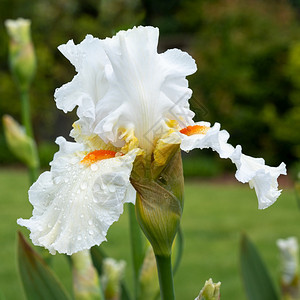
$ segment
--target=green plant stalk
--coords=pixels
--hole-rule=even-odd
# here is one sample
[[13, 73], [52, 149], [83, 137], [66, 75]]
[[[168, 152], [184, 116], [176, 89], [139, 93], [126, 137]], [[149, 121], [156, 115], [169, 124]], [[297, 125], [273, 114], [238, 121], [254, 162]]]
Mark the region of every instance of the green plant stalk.
[[164, 256], [156, 255], [156, 261], [158, 273], [160, 288], [161, 300], [174, 300], [175, 298], [174, 288], [173, 277], [171, 260], [171, 256]]
[[[30, 115], [31, 117], [29, 98], [29, 91], [24, 89], [20, 91], [21, 103], [22, 123], [25, 129], [26, 134], [30, 137], [34, 139], [33, 134], [33, 132]], [[28, 167], [29, 176], [31, 184], [36, 181], [39, 175], [39, 165], [35, 166], [37, 167]], [[34, 154], [38, 162], [39, 162], [38, 152], [36, 148], [35, 149]]]
[[140, 270], [143, 263], [145, 252], [144, 245], [142, 237], [142, 233], [138, 223], [136, 219], [135, 209], [134, 205], [129, 204], [128, 207], [129, 216], [130, 234], [130, 239], [132, 259], [133, 264], [134, 282], [134, 299], [138, 299], [139, 295], [139, 280]]

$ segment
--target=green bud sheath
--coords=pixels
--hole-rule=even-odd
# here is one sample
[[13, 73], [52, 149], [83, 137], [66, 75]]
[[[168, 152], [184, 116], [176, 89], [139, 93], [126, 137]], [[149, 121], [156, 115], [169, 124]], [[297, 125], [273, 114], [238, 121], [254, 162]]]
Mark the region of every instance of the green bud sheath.
[[9, 37], [9, 50], [10, 66], [15, 79], [19, 88], [21, 92], [27, 91], [28, 90], [34, 75], [36, 68], [36, 59], [33, 46], [31, 39], [30, 27], [31, 23], [30, 20], [19, 19], [17, 20], [6, 20], [5, 24]]
[[179, 226], [181, 216], [183, 208], [183, 192], [184, 184], [181, 155], [180, 150], [177, 149], [175, 153], [157, 175], [157, 171], [155, 176], [151, 176], [151, 170], [147, 172], [148, 176], [138, 176], [133, 171], [131, 182], [137, 192], [136, 206], [136, 213], [137, 219], [144, 233], [152, 245], [155, 255], [164, 256], [170, 256], [172, 244]]

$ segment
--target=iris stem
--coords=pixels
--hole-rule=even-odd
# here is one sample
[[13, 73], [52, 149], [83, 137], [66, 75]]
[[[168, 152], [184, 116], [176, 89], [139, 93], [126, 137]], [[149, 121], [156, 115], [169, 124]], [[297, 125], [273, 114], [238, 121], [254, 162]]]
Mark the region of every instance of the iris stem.
[[131, 249], [133, 266], [134, 278], [134, 299], [138, 299], [139, 295], [139, 277], [141, 266], [142, 266], [145, 254], [145, 249], [142, 236], [142, 233], [136, 218], [135, 211], [135, 206], [129, 203], [128, 208], [129, 214], [130, 236]]
[[[31, 121], [31, 114], [30, 109], [29, 94], [28, 90], [22, 90], [21, 92], [20, 90], [21, 103], [22, 123], [25, 129], [26, 135], [33, 139], [34, 142], [33, 131]], [[35, 167], [28, 167], [28, 168], [29, 177], [31, 184], [36, 181], [39, 175], [39, 164]], [[38, 152], [36, 148], [36, 146], [34, 150], [34, 155], [37, 162], [39, 162]], [[34, 145], [36, 145], [35, 142]]]
[[169, 256], [164, 256], [156, 255], [156, 261], [158, 273], [160, 288], [160, 290], [161, 300], [174, 300], [175, 298], [173, 279], [172, 267], [171, 262], [171, 255]]

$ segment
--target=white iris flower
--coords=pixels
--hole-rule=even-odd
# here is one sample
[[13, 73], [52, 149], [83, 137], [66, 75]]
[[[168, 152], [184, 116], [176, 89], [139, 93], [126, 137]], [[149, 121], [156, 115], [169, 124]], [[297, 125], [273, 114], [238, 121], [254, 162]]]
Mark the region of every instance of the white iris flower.
[[257, 159], [242, 154], [240, 146], [234, 147], [227, 143], [229, 136], [228, 131], [222, 130], [217, 122], [212, 128], [208, 122], [195, 123], [192, 119], [194, 114], [189, 108], [188, 101], [192, 94], [185, 77], [196, 72], [196, 64], [192, 57], [178, 49], [174, 49], [158, 54], [157, 49], [159, 32], [157, 28], [140, 26], [126, 31], [121, 31], [113, 37], [102, 40], [88, 35], [78, 46], [71, 41], [58, 48], [76, 68], [77, 74], [71, 82], [56, 90], [55, 95], [57, 107], [65, 112], [71, 111], [77, 106], [78, 121], [74, 123], [71, 135], [77, 142], [67, 142], [61, 137], [56, 140], [61, 149], [55, 155], [49, 172], [44, 172], [29, 190], [29, 199], [34, 207], [33, 216], [28, 220], [19, 219], [18, 223], [31, 231], [31, 238], [34, 244], [46, 247], [52, 253], [57, 252], [71, 254], [104, 242], [109, 226], [120, 217], [125, 202], [135, 203], [135, 192], [130, 182], [130, 175], [137, 155], [145, 160], [151, 160], [158, 166], [164, 166], [172, 152], [171, 147], [180, 145], [181, 149], [187, 152], [195, 148], [210, 148], [218, 153], [221, 158], [230, 158], [237, 167], [236, 178], [243, 183], [249, 182], [251, 188], [255, 188], [259, 203], [259, 208], [265, 208], [274, 203], [279, 195], [277, 179], [280, 174], [287, 174], [284, 163], [277, 167], [266, 166], [263, 159]]

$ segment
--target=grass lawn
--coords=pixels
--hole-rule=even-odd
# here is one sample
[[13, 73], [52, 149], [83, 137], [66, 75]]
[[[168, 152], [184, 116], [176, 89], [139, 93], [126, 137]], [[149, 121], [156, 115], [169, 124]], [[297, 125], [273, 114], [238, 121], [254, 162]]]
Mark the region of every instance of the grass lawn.
[[[239, 238], [242, 231], [246, 231], [259, 249], [274, 279], [277, 280], [279, 272], [278, 253], [275, 243], [277, 238], [283, 238], [293, 235], [300, 240], [299, 221], [299, 212], [293, 190], [285, 190], [275, 205], [264, 211], [257, 210], [257, 201], [254, 191], [249, 189], [247, 185], [240, 184], [226, 185], [216, 185], [204, 182], [186, 182], [185, 189], [185, 205], [182, 224], [185, 240], [185, 248], [181, 265], [175, 277], [176, 296], [178, 300], [194, 299], [203, 285], [205, 280], [211, 277], [216, 281], [222, 281], [222, 299], [245, 300], [239, 273]], [[16, 233], [19, 228], [15, 222], [18, 217], [28, 218], [31, 214], [31, 206], [27, 200], [28, 181], [25, 171], [6, 169], [0, 169], [0, 244], [0, 300], [3, 293], [5, 299], [25, 299], [21, 284], [18, 276], [16, 262]], [[108, 235], [108, 242], [104, 246], [105, 250], [112, 256], [119, 259], [125, 259], [129, 262], [126, 274], [126, 279], [131, 285], [130, 260], [130, 254], [128, 242], [128, 219], [126, 209], [119, 222], [115, 223], [111, 228]], [[57, 254], [54, 258], [54, 269], [63, 282], [67, 289], [71, 289], [70, 272], [65, 257]], [[21, 229], [24, 233], [28, 234], [27, 229]]]

